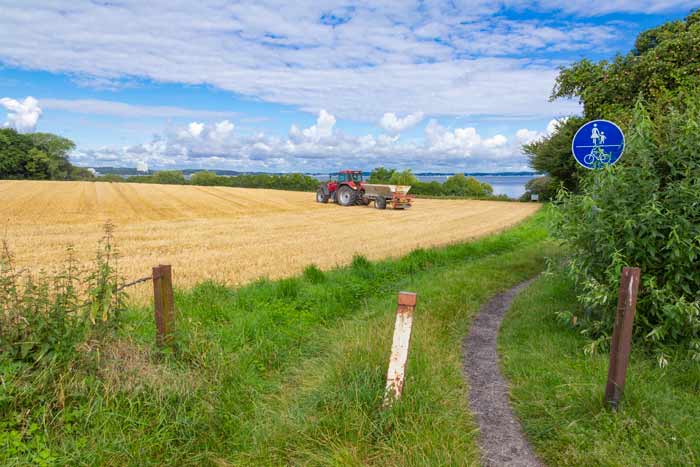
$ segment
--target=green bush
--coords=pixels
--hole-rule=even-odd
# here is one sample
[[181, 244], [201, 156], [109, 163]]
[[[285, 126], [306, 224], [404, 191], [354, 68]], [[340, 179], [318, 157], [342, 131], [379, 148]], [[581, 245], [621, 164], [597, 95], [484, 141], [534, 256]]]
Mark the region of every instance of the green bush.
[[405, 170], [400, 172], [393, 172], [389, 180], [389, 184], [396, 185], [414, 185], [418, 183], [418, 180], [409, 168]]
[[580, 288], [580, 298], [586, 310], [575, 322], [594, 339], [591, 350], [607, 342], [613, 323], [620, 272], [623, 266], [639, 266], [642, 271], [642, 281], [635, 323], [635, 337], [658, 351], [660, 365], [664, 364], [671, 349], [689, 352], [694, 359], [700, 360], [700, 268], [696, 265], [700, 258], [700, 96], [686, 98], [682, 107], [652, 119], [640, 103], [636, 106], [624, 156], [618, 165], [595, 171], [582, 181], [580, 194], [562, 194], [555, 232], [572, 250], [570, 269]]
[[107, 225], [105, 235], [98, 250], [93, 268], [84, 271], [76, 265], [72, 249], [69, 248], [65, 267], [53, 274], [44, 272], [34, 275], [16, 268], [8, 244], [3, 242], [0, 254], [0, 358], [35, 364], [45, 364], [59, 360], [67, 361], [74, 355], [78, 347], [102, 336], [115, 323], [120, 311], [124, 309], [124, 293], [118, 290], [118, 276], [115, 266], [116, 254], [112, 241], [112, 227]]
[[526, 191], [520, 198], [521, 201], [531, 201], [531, 195], [535, 194], [539, 196], [539, 201], [550, 201], [556, 197], [559, 185], [555, 179], [549, 175], [545, 175], [540, 177], [534, 178], [528, 181], [525, 186]]

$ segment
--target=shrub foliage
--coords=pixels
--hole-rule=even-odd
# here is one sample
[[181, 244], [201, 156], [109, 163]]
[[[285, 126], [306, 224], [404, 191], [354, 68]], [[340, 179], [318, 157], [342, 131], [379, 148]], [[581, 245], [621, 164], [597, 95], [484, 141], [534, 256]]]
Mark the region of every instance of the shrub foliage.
[[116, 253], [113, 243], [111, 226], [108, 225], [96, 255], [94, 266], [86, 270], [79, 268], [74, 258], [73, 251], [69, 247], [65, 267], [54, 273], [42, 272], [36, 275], [17, 269], [7, 242], [3, 242], [0, 254], [0, 358], [36, 364], [43, 364], [58, 360], [69, 360], [79, 347], [103, 336], [115, 323], [119, 313], [124, 307], [124, 292], [118, 290], [119, 279], [115, 265]]
[[561, 194], [556, 234], [570, 247], [573, 254], [570, 269], [580, 287], [580, 298], [586, 309], [576, 322], [595, 339], [591, 347], [606, 342], [613, 325], [620, 272], [623, 266], [639, 266], [642, 271], [642, 282], [635, 321], [635, 336], [659, 351], [660, 364], [665, 362], [664, 350], [679, 346], [700, 361], [700, 270], [697, 266], [700, 255], [700, 97], [694, 96], [684, 100], [682, 105], [652, 120], [643, 106], [638, 102], [627, 138], [627, 148], [621, 164], [594, 172], [582, 180], [580, 194]]

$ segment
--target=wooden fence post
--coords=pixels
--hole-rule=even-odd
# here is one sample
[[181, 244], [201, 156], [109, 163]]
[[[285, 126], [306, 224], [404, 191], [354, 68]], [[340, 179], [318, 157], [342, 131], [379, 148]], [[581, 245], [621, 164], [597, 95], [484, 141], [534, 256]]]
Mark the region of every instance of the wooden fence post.
[[172, 284], [172, 271], [170, 265], [160, 265], [153, 268], [154, 304], [156, 328], [156, 343], [158, 347], [163, 347], [170, 344], [172, 340], [172, 334], [174, 330], [174, 304]]
[[606, 402], [613, 410], [617, 409], [624, 390], [626, 375], [631, 348], [632, 329], [636, 308], [637, 297], [640, 280], [640, 268], [625, 267], [622, 272], [619, 290], [616, 315], [610, 350], [610, 362], [605, 395]]
[[398, 299], [398, 303], [393, 340], [387, 378], [386, 391], [384, 401], [384, 407], [390, 405], [392, 401], [400, 398], [403, 390], [405, 378], [405, 368], [408, 356], [412, 325], [413, 314], [417, 300], [417, 294], [409, 292], [399, 292]]

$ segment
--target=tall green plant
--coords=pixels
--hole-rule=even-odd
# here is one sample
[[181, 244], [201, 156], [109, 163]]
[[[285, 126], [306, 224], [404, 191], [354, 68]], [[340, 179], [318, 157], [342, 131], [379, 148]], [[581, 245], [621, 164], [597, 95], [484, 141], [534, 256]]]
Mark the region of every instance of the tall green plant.
[[700, 97], [695, 96], [685, 99], [682, 107], [652, 119], [641, 103], [637, 104], [628, 136], [626, 152], [621, 163], [592, 173], [582, 181], [580, 194], [561, 194], [555, 232], [572, 251], [570, 270], [580, 287], [580, 299], [585, 306], [585, 312], [574, 321], [594, 339], [591, 350], [606, 342], [612, 327], [620, 272], [623, 266], [639, 266], [642, 271], [642, 284], [635, 323], [635, 337], [659, 351], [659, 361], [663, 364], [666, 360], [665, 349], [679, 346], [700, 362], [700, 269], [696, 266], [700, 257], [700, 124]]
[[104, 336], [106, 331], [112, 327], [124, 306], [124, 292], [119, 289], [120, 280], [116, 266], [117, 253], [113, 243], [112, 226], [108, 224], [105, 228], [105, 234], [99, 245], [93, 268], [85, 270], [78, 267], [72, 248], [68, 248], [66, 263], [60, 270], [50, 273], [44, 271], [34, 274], [16, 268], [14, 259], [7, 242], [3, 241], [0, 253], [0, 357], [36, 364], [60, 360], [70, 360], [79, 345]]

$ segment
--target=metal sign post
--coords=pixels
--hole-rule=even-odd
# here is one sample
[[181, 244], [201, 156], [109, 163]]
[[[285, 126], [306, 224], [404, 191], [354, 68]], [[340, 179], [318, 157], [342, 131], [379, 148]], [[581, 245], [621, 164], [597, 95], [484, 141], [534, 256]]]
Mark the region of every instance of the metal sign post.
[[633, 322], [635, 314], [638, 290], [640, 282], [640, 269], [635, 267], [624, 267], [622, 273], [618, 296], [618, 302], [615, 322], [610, 349], [610, 362], [607, 383], [605, 393], [605, 400], [612, 409], [617, 409], [624, 390], [626, 375], [631, 349], [631, 345]]

